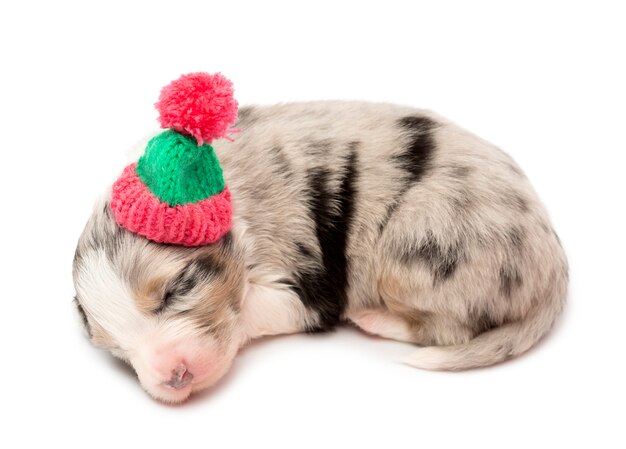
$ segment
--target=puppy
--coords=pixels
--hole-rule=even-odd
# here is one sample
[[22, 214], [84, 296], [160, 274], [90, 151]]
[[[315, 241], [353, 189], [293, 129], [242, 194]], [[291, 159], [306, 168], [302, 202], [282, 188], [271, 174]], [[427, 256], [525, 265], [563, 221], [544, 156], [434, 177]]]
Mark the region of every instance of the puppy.
[[97, 205], [79, 241], [73, 267], [76, 301], [92, 342], [133, 365], [144, 389], [155, 398], [170, 403], [183, 402], [190, 394], [214, 385], [228, 370], [237, 351], [250, 340], [266, 335], [329, 331], [348, 321], [368, 333], [421, 346], [405, 359], [412, 366], [435, 370], [460, 370], [490, 365], [519, 355], [535, 344], [551, 327], [565, 304], [568, 275], [566, 257], [546, 212], [523, 173], [508, 154], [431, 112], [392, 105], [351, 102], [315, 102], [241, 108], [236, 126], [242, 130], [234, 142], [218, 141], [214, 146], [232, 195], [233, 219], [231, 232], [213, 245], [191, 248], [155, 243], [119, 227], [111, 212], [110, 193]]

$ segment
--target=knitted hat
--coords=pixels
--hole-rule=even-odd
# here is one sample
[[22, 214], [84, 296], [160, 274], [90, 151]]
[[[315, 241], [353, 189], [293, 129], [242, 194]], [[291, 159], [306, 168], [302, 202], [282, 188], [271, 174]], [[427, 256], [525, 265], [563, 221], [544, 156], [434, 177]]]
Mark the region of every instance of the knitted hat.
[[216, 242], [227, 233], [231, 225], [232, 211], [229, 191], [224, 182], [221, 168], [211, 143], [215, 139], [221, 137], [229, 138], [228, 133], [236, 131], [228, 128], [237, 119], [237, 103], [233, 96], [232, 83], [220, 74], [193, 73], [183, 76], [162, 89], [159, 100], [155, 105], [160, 115], [159, 120], [162, 128], [170, 128], [151, 139], [148, 143], [145, 152], [136, 163], [127, 166], [113, 186], [111, 207], [118, 224], [153, 241], [188, 246], [198, 246]]

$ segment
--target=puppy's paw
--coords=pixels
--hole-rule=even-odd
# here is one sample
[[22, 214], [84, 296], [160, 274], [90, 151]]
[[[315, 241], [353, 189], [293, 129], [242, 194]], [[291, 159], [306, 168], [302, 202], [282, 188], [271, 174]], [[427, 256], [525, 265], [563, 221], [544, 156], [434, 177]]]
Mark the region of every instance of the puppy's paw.
[[369, 334], [399, 341], [411, 342], [414, 340], [414, 336], [408, 323], [402, 318], [383, 309], [367, 309], [352, 314], [348, 317], [357, 327]]

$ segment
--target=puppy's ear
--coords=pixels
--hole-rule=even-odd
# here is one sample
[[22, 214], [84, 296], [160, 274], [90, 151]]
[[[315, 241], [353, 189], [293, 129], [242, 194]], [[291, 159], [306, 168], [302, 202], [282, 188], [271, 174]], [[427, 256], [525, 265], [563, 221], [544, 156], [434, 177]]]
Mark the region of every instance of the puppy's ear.
[[118, 348], [118, 346], [110, 335], [100, 326], [93, 320], [90, 321], [85, 310], [76, 296], [73, 301], [73, 302], [76, 315], [78, 320], [82, 323], [82, 327], [85, 333], [93, 345], [109, 350]]
[[86, 336], [90, 339], [92, 338], [91, 326], [90, 325], [86, 314], [84, 310], [77, 297], [75, 296], [73, 300], [74, 310], [76, 314], [76, 318], [82, 323], [82, 328], [84, 331]]

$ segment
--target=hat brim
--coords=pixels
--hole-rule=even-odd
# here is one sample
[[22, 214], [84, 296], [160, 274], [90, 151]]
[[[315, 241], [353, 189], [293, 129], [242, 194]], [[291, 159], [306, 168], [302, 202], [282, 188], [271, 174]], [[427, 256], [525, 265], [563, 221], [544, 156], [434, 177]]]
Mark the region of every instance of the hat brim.
[[143, 181], [137, 175], [135, 162], [127, 166], [121, 175], [113, 185], [111, 207], [118, 224], [131, 231], [159, 243], [175, 244], [192, 247], [205, 245], [217, 242], [230, 230], [232, 219], [232, 208], [229, 190], [225, 187], [223, 191], [197, 202], [173, 206], [161, 201], [151, 192]]

